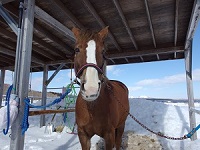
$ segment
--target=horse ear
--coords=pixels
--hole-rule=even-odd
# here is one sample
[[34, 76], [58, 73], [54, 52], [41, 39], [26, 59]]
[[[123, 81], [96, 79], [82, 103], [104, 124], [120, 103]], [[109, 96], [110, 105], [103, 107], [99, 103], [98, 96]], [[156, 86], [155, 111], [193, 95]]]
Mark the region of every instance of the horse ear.
[[104, 28], [99, 32], [98, 33], [98, 34], [103, 41], [106, 37], [108, 33], [108, 30], [109, 26], [107, 26]]
[[74, 28], [73, 26], [72, 31], [77, 39], [77, 37], [78, 37], [80, 33], [80, 29], [75, 27]]

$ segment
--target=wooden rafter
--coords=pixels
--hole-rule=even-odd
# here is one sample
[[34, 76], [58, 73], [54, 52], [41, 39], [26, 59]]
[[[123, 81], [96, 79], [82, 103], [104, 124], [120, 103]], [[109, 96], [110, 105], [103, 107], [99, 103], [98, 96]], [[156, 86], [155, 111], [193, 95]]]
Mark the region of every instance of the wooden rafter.
[[128, 64], [129, 62], [128, 57], [127, 59], [125, 56], [124, 60], [125, 59]]
[[[17, 38], [15, 34], [6, 30], [7, 29], [0, 28], [0, 34], [5, 35], [3, 36], [7, 37], [13, 41], [15, 41], [16, 43], [17, 39]], [[33, 45], [33, 50], [42, 55], [52, 60], [55, 60], [55, 57], [52, 55], [48, 53], [43, 50], [41, 50], [41, 48], [36, 47], [38, 46]], [[40, 40], [42, 39], [40, 39], [35, 36], [33, 37], [35, 42], [38, 43], [42, 45], [46, 44]], [[10, 45], [11, 47], [12, 45], [14, 50], [16, 45], [14, 43], [11, 45]]]
[[136, 50], [138, 50], [138, 47], [135, 39], [131, 31], [128, 23], [124, 15], [121, 7], [118, 0], [113, 0], [114, 3], [116, 8], [117, 8], [117, 10], [119, 14], [126, 29], [129, 35], [132, 42], [135, 47]]
[[[106, 25], [98, 14], [94, 7], [92, 5], [88, 0], [82, 0], [84, 5], [85, 5], [88, 10], [93, 16], [95, 18], [102, 28], [106, 26]], [[109, 31], [108, 36], [112, 41], [112, 42], [118, 50], [118, 51], [122, 51], [119, 45], [115, 39], [112, 33]]]
[[72, 14], [70, 10], [67, 9], [67, 7], [65, 7], [63, 3], [59, 0], [49, 0], [54, 4], [52, 5], [56, 5], [61, 11], [62, 9], [63, 14], [67, 16], [75, 25], [77, 27], [82, 29], [86, 29], [85, 28], [77, 18]]
[[174, 46], [176, 46], [177, 42], [177, 38], [178, 24], [178, 12], [179, 8], [178, 10], [179, 6], [179, 0], [176, 0], [176, 2], [175, 6], [176, 4], [175, 9], [175, 24], [174, 37]]
[[[0, 47], [0, 53], [1, 53], [11, 56], [15, 57], [15, 51], [11, 50], [7, 48], [5, 48], [1, 46]], [[32, 55], [32, 60], [34, 63], [44, 65], [42, 64], [46, 63], [41, 60], [33, 56]]]
[[142, 56], [139, 56], [142, 62], [144, 62], [144, 60]]
[[[55, 35], [51, 34], [49, 31], [35, 23], [34, 26], [34, 33], [39, 33], [41, 34], [45, 37], [51, 40], [56, 44], [60, 46], [65, 52], [69, 52], [72, 51], [72, 48], [67, 45], [67, 44], [62, 42], [62, 41], [57, 38], [55, 38]], [[48, 44], [44, 43], [40, 45], [43, 45], [44, 48], [46, 44], [46, 48], [51, 50], [52, 53], [54, 53], [54, 52], [61, 57], [65, 58], [65, 53], [61, 52], [61, 50], [57, 49], [56, 49]], [[17, 18], [18, 18], [18, 16], [17, 12], [18, 12], [15, 7], [8, 5], [10, 6], [5, 7], [7, 8], [6, 10], [11, 14]], [[42, 42], [41, 40], [37, 41], [36, 41], [33, 39], [34, 42], [38, 43], [42, 43]], [[1, 23], [5, 24], [4, 22]]]
[[0, 0], [0, 4], [5, 4], [13, 1], [15, 0]]
[[[45, 37], [52, 41], [56, 44], [60, 46], [64, 50], [67, 52], [68, 51], [69, 53], [69, 50], [72, 51], [72, 49], [68, 47], [67, 46], [66, 44], [61, 41], [57, 38], [55, 38], [55, 36], [47, 30], [43, 28], [36, 24], [34, 25], [35, 29], [34, 27], [34, 32], [39, 32], [41, 34]], [[45, 42], [46, 43], [40, 44], [45, 47], [46, 47], [46, 48], [51, 50], [51, 52], [56, 54], [57, 55], [58, 55], [63, 58], [65, 58], [64, 55], [65, 57], [65, 53], [62, 52], [58, 49], [57, 49], [50, 45]]]
[[149, 25], [152, 37], [153, 42], [155, 49], [157, 47], [156, 44], [154, 31], [152, 22], [150, 13], [149, 8], [149, 6], [147, 0], [144, 0], [145, 4], [145, 7], [147, 15]]
[[178, 58], [177, 57], [177, 52], [174, 52], [174, 59]]
[[160, 60], [159, 54], [156, 54], [157, 60]]
[[9, 58], [5, 56], [0, 55], [0, 61], [5, 63], [11, 65], [14, 63], [13, 59]]
[[41, 22], [42, 21], [46, 24], [52, 27], [52, 28], [65, 36], [75, 42], [75, 39], [73, 34], [72, 31], [58, 21], [43, 10], [37, 6], [35, 6], [35, 16], [38, 20], [39, 18]]
[[155, 49], [148, 50], [132, 51], [124, 53], [118, 53], [112, 54], [108, 54], [107, 57], [113, 59], [118, 59], [128, 57], [126, 58], [131, 57], [141, 56], [150, 55], [154, 55], [166, 53], [172, 52], [170, 53], [177, 52], [184, 52], [184, 47], [182, 46], [178, 46], [176, 47], [165, 48]]

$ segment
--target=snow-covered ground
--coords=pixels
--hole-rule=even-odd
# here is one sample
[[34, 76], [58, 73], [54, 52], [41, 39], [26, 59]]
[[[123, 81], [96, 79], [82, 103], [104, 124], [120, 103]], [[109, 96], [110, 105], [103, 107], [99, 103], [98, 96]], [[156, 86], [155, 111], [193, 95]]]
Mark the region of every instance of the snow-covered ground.
[[[163, 133], [163, 134], [174, 137], [180, 137], [186, 134], [190, 131], [189, 127], [188, 106], [187, 104], [171, 103], [166, 103], [154, 101], [147, 100], [144, 98], [140, 98], [136, 99], [130, 99], [130, 113], [136, 117], [140, 121], [154, 131]], [[77, 135], [67, 133], [69, 130], [66, 126], [61, 133], [54, 132], [51, 134], [45, 133], [45, 127], [39, 129], [39, 116], [33, 116], [29, 118], [30, 126], [25, 136], [25, 143], [24, 150], [46, 150], [44, 149], [52, 150], [67, 150], [65, 149], [74, 150], [81, 149], [81, 147]], [[143, 137], [148, 137], [152, 141], [161, 145], [164, 150], [200, 150], [200, 132], [197, 130], [198, 140], [192, 141], [189, 139], [178, 141], [170, 140], [154, 135], [148, 131], [143, 128], [138, 124], [130, 117], [128, 117], [126, 123], [125, 134], [133, 133], [135, 134], [131, 136], [137, 136], [135, 141], [130, 142], [130, 140], [126, 140], [125, 146], [129, 145], [127, 149], [133, 149], [130, 146], [131, 144], [137, 146], [142, 145], [149, 145], [150, 146], [149, 150], [153, 149], [149, 143], [145, 144], [148, 140], [142, 137], [138, 144], [138, 136]], [[1, 130], [0, 135], [0, 150], [8, 150], [10, 141], [9, 134], [5, 136]], [[94, 136], [91, 143], [92, 147], [91, 149], [96, 150], [96, 143], [102, 142], [98, 136]], [[62, 118], [63, 118], [61, 114], [57, 114], [55, 119], [53, 123], [57, 126], [62, 124]], [[47, 119], [47, 123], [51, 121], [53, 115], [48, 115], [46, 119]], [[200, 123], [200, 117], [197, 113], [196, 117], [197, 125]], [[196, 108], [200, 108], [199, 104], [196, 104]], [[73, 121], [73, 114], [70, 116]], [[144, 150], [148, 149], [143, 147]]]

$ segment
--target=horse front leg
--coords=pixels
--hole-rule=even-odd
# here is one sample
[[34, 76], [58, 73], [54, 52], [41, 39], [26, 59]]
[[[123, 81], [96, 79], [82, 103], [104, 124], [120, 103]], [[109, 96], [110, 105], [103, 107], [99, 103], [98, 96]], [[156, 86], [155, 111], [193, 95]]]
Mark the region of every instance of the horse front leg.
[[114, 148], [115, 140], [115, 129], [114, 128], [112, 129], [110, 130], [112, 131], [105, 133], [104, 138], [105, 142], [106, 150], [112, 150]]
[[90, 142], [91, 137], [88, 137], [87, 133], [81, 128], [78, 127], [78, 134], [79, 140], [81, 144], [82, 150], [90, 150], [91, 143]]

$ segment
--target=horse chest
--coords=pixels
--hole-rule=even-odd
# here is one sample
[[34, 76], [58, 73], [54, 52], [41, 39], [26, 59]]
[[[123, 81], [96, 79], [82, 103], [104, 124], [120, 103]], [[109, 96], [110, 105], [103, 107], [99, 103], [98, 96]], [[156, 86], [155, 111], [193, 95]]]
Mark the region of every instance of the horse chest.
[[108, 106], [101, 106], [97, 103], [88, 103], [90, 104], [83, 102], [85, 103], [77, 101], [77, 104], [79, 103], [83, 103], [81, 105], [77, 105], [77, 107], [76, 112], [77, 124], [81, 126], [95, 126], [97, 128], [101, 128], [101, 127], [106, 125], [111, 124], [110, 113], [108, 110]]

